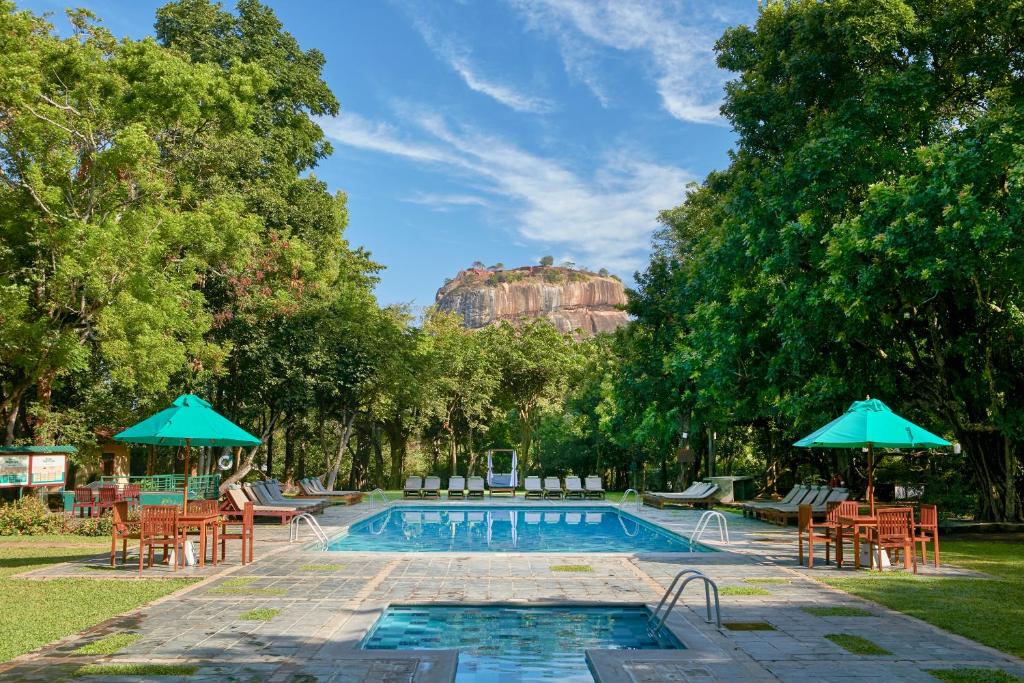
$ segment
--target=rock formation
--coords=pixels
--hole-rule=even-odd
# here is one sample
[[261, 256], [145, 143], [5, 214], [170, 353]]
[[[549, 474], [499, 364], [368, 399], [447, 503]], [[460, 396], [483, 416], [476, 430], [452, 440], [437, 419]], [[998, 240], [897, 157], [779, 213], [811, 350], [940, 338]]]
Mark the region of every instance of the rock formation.
[[538, 266], [503, 270], [470, 269], [462, 271], [437, 292], [436, 305], [440, 310], [454, 312], [461, 316], [467, 328], [479, 328], [505, 320], [512, 322], [533, 318], [548, 318], [561, 332], [571, 332], [581, 336], [591, 336], [600, 332], [609, 332], [628, 322], [628, 316], [620, 307], [627, 303], [623, 285], [618, 279], [585, 271], [551, 266]]

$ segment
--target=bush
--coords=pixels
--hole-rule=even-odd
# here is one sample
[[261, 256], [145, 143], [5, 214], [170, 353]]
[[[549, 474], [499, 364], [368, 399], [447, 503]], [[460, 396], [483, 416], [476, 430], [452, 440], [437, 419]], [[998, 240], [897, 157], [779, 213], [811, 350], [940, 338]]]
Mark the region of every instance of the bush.
[[111, 515], [108, 513], [98, 518], [77, 518], [61, 513], [51, 513], [45, 504], [35, 496], [30, 496], [20, 500], [0, 506], [0, 536], [36, 535], [51, 534], [73, 534], [91, 536], [105, 536], [111, 534]]

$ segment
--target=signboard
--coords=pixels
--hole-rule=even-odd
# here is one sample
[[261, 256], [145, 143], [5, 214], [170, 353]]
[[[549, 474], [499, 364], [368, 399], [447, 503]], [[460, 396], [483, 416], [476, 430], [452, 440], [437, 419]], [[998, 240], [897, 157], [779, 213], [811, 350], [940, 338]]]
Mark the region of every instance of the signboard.
[[29, 467], [29, 455], [0, 455], [0, 486], [26, 486], [28, 483]]
[[31, 459], [31, 485], [63, 484], [65, 480], [66, 462], [66, 457], [63, 455], [33, 455]]

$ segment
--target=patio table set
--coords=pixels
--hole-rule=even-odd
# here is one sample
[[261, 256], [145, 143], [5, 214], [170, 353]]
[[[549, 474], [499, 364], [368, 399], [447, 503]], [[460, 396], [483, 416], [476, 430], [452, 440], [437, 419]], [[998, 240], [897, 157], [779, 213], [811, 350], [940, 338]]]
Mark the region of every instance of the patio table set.
[[105, 484], [96, 488], [85, 486], [75, 488], [72, 508], [72, 512], [84, 517], [87, 511], [89, 517], [97, 517], [101, 516], [120, 502], [126, 502], [130, 506], [137, 509], [140, 505], [141, 495], [141, 487], [137, 484], [124, 484], [120, 486], [116, 484]]

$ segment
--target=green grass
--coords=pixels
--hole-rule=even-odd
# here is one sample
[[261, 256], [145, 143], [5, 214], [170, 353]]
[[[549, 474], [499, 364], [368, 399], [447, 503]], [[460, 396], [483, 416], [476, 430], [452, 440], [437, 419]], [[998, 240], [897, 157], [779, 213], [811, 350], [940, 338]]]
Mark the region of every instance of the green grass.
[[771, 595], [770, 591], [760, 588], [744, 586], [725, 586], [719, 588], [719, 594], [722, 596], [766, 596]]
[[554, 572], [592, 572], [593, 570], [592, 566], [588, 565], [551, 565], [550, 570]]
[[1018, 624], [1024, 621], [1024, 544], [1014, 542], [970, 539], [942, 541], [942, 562], [988, 573], [994, 577], [990, 579], [919, 576], [897, 573], [862, 572], [850, 577], [826, 579], [826, 583], [851, 593], [921, 619], [929, 623], [1016, 656], [1024, 656], [1024, 629], [1006, 628], [1005, 624]]
[[325, 572], [334, 571], [345, 566], [344, 564], [338, 563], [332, 564], [306, 564], [299, 567], [300, 571], [309, 572]]
[[243, 620], [260, 621], [267, 621], [273, 618], [279, 614], [280, 610], [271, 608], [256, 608], [243, 613], [238, 617]]
[[867, 610], [857, 608], [840, 606], [833, 607], [803, 607], [803, 611], [814, 616], [823, 617], [865, 617], [876, 616]]
[[727, 629], [733, 631], [772, 631], [776, 630], [772, 625], [766, 622], [723, 622], [723, 626]]
[[965, 668], [961, 669], [948, 669], [928, 670], [928, 673], [938, 679], [947, 683], [1024, 683], [1024, 678], [1009, 674], [1001, 670], [993, 669], [978, 669]]
[[134, 643], [142, 638], [141, 634], [127, 633], [114, 633], [80, 647], [72, 652], [76, 655], [108, 655], [118, 651]]
[[876, 656], [889, 655], [892, 653], [873, 642], [865, 638], [850, 634], [826, 634], [825, 638], [854, 654]]
[[0, 613], [0, 661], [5, 661], [53, 641], [80, 631], [194, 583], [194, 579], [154, 579], [129, 581], [113, 579], [74, 578], [42, 581], [10, 578], [15, 574], [70, 560], [86, 558], [109, 552], [109, 538], [62, 536], [0, 537], [0, 592], [4, 597], [4, 608]]
[[124, 676], [191, 676], [199, 667], [192, 665], [133, 663], [125, 663], [123, 664], [92, 664], [84, 666], [75, 671], [74, 677], [97, 676], [107, 677]]
[[259, 596], [281, 596], [287, 593], [286, 589], [280, 588], [258, 588], [250, 586], [256, 578], [232, 578], [224, 581], [217, 587], [207, 591], [207, 595], [236, 595]]
[[791, 580], [782, 578], [747, 578], [742, 580], [746, 583], [758, 585], [772, 585], [789, 584]]

